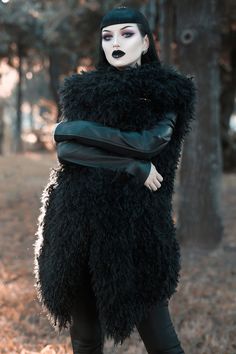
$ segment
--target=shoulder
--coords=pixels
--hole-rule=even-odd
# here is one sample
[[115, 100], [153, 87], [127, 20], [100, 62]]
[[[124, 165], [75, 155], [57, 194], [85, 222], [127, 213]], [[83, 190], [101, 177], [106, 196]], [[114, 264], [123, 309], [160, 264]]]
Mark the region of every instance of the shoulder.
[[95, 70], [90, 71], [84, 71], [80, 73], [75, 73], [65, 78], [63, 82], [58, 91], [59, 97], [59, 106], [61, 113], [60, 121], [67, 120], [73, 120], [78, 119], [78, 114], [82, 115], [84, 111], [84, 114], [88, 109], [87, 100], [91, 98], [95, 95], [97, 78], [97, 74]]
[[92, 70], [90, 71], [83, 71], [80, 73], [75, 73], [69, 76], [65, 77], [63, 82], [61, 86], [60, 85], [59, 93], [64, 93], [66, 89], [67, 90], [72, 90], [77, 89], [83, 85], [87, 85], [90, 83], [88, 82], [93, 82], [97, 77], [97, 72], [96, 70]]
[[88, 92], [91, 92], [91, 88], [93, 88], [96, 82], [96, 72], [94, 71], [84, 71], [80, 73], [75, 73], [69, 76], [65, 77], [63, 82], [59, 88], [58, 91], [59, 97], [59, 101], [60, 105], [65, 106], [66, 104], [71, 105], [73, 101], [74, 102], [76, 101], [79, 103], [80, 100], [83, 100], [84, 95], [88, 95]]
[[156, 77], [158, 82], [168, 91], [175, 103], [184, 104], [191, 103], [195, 102], [197, 93], [197, 86], [195, 81], [195, 77], [191, 75], [187, 75], [183, 73], [173, 65], [162, 64], [158, 72]]
[[165, 74], [167, 78], [170, 83], [173, 83], [175, 86], [177, 90], [190, 90], [194, 92], [196, 91], [196, 87], [195, 78], [193, 75], [187, 75], [183, 73], [178, 69], [174, 66], [165, 64], [163, 66], [163, 71]]

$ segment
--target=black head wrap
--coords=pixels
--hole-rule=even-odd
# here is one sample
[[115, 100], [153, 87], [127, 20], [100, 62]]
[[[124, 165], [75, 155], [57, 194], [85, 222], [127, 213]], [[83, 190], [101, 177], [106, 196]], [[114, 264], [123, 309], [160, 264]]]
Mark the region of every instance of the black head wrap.
[[146, 18], [142, 13], [137, 10], [131, 8], [125, 7], [119, 7], [113, 9], [107, 13], [106, 14], [103, 18], [100, 25], [100, 29], [102, 30], [102, 28], [110, 25], [124, 23], [138, 23], [142, 24], [145, 30], [149, 34], [150, 30], [148, 22]]
[[[102, 19], [100, 25], [100, 32], [104, 27], [115, 24], [128, 23], [136, 23], [141, 25], [143, 34], [147, 34], [150, 44], [147, 52], [142, 56], [141, 61], [142, 64], [151, 62], [160, 63], [160, 61], [156, 51], [155, 45], [151, 29], [150, 30], [149, 24], [145, 16], [141, 12], [136, 9], [124, 6], [120, 7], [114, 8], [106, 13]], [[96, 66], [97, 68], [111, 65], [106, 61], [105, 55], [103, 51], [102, 46], [101, 36], [100, 35], [99, 54], [98, 62]]]

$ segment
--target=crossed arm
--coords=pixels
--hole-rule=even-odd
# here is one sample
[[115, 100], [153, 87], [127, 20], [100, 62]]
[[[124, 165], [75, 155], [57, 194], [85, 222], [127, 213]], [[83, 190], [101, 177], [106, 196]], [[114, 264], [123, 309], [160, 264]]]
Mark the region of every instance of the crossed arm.
[[88, 146], [72, 141], [64, 141], [57, 143], [57, 148], [58, 160], [62, 163], [66, 164], [70, 163], [85, 166], [97, 168], [103, 168], [115, 171], [125, 172], [137, 177], [143, 185], [146, 180], [151, 170], [151, 162], [113, 154], [101, 148], [97, 148], [92, 146]]
[[54, 139], [57, 144], [58, 160], [63, 163], [71, 163], [93, 167], [100, 167], [126, 172], [134, 176], [138, 177], [140, 181], [144, 183], [150, 173], [151, 163], [149, 160], [160, 152], [167, 145], [171, 138], [176, 120], [176, 113], [169, 112], [165, 115], [164, 119], [159, 122], [151, 129], [139, 132], [129, 131], [122, 131], [119, 129], [108, 127], [96, 122], [79, 120], [67, 122], [62, 122], [57, 125], [54, 132]]
[[176, 120], [176, 114], [171, 112], [165, 115], [164, 119], [158, 122], [152, 129], [146, 130], [142, 130], [141, 132], [129, 131], [122, 131], [119, 129], [105, 126], [100, 123], [92, 121], [81, 120], [65, 122], [62, 122], [58, 124], [54, 132], [54, 138], [56, 142], [59, 142], [67, 140], [75, 140], [80, 143], [91, 146], [99, 147], [112, 152], [139, 159], [150, 159], [159, 153], [168, 143], [170, 141]]

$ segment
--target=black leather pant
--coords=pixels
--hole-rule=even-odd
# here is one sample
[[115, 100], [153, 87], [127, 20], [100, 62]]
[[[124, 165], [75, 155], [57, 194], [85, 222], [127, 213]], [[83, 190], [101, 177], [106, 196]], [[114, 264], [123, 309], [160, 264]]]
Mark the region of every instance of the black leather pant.
[[[83, 293], [80, 292], [80, 297], [78, 303], [74, 306], [72, 315], [73, 323], [70, 328], [71, 341], [74, 354], [102, 354], [103, 352], [104, 339], [102, 335], [95, 302], [95, 297], [89, 282], [89, 274], [87, 271], [86, 279], [83, 286]], [[148, 353], [153, 354], [185, 354], [178, 338], [171, 320], [168, 308], [168, 300], [159, 303], [151, 309], [149, 316], [141, 321], [136, 327]]]

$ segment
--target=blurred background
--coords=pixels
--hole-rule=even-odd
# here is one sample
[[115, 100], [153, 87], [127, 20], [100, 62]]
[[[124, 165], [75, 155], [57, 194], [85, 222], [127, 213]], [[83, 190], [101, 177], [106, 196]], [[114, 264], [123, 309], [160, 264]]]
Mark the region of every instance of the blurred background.
[[[184, 73], [194, 77], [198, 90], [198, 98], [195, 121], [191, 132], [185, 141], [177, 174], [173, 204], [178, 237], [182, 250], [182, 273], [178, 291], [173, 297], [170, 303], [172, 318], [186, 354], [232, 354], [236, 352], [236, 181], [236, 0], [153, 0], [149, 1], [63, 0], [0, 0], [0, 231], [0, 316], [1, 330], [0, 353], [24, 354], [31, 353], [72, 353], [68, 332], [58, 335], [53, 331], [38, 302], [33, 284], [33, 248], [42, 191], [48, 180], [50, 169], [58, 165], [52, 131], [60, 116], [58, 90], [64, 78], [70, 74], [93, 69], [97, 58], [100, 19], [113, 6], [125, 5], [137, 7], [148, 19], [160, 58], [163, 62], [175, 66]], [[135, 332], [121, 347], [113, 348], [113, 341], [106, 341], [104, 354], [115, 353], [142, 354], [146, 353], [139, 334]]]

